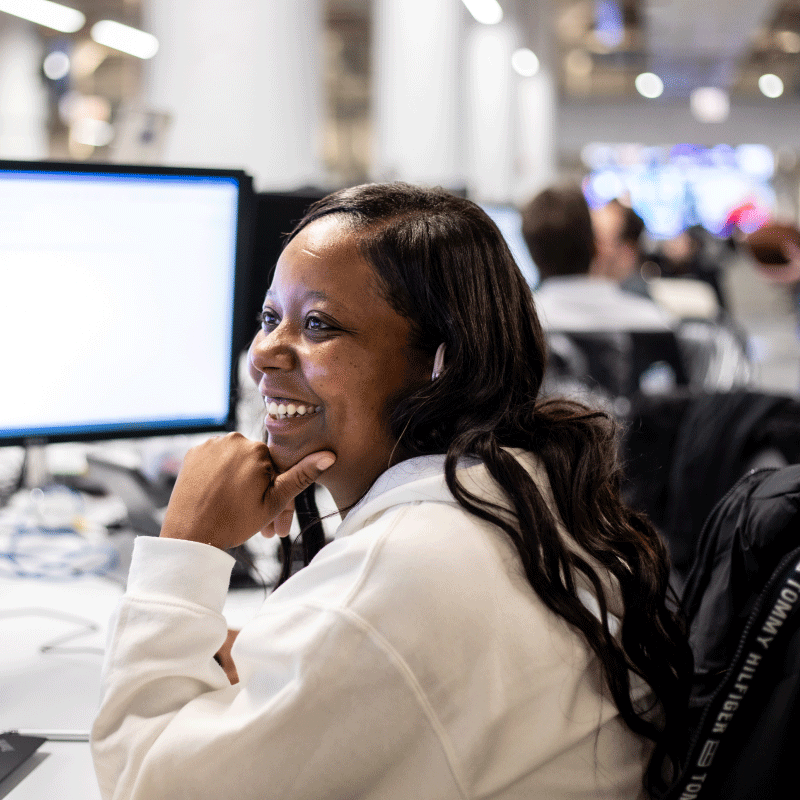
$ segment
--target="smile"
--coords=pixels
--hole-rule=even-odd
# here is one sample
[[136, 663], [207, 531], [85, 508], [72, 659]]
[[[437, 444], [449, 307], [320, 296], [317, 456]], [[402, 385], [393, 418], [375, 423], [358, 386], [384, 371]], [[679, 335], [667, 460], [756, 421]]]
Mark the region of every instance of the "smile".
[[313, 415], [323, 410], [321, 406], [316, 406], [280, 398], [272, 399], [265, 396], [264, 400], [267, 411], [269, 417], [275, 419], [285, 419], [295, 417], [303, 417]]

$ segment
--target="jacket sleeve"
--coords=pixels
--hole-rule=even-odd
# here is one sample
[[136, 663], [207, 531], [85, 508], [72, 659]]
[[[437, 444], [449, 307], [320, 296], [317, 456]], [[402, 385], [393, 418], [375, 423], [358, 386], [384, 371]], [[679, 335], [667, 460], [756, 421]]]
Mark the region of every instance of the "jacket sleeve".
[[449, 765], [420, 691], [390, 644], [352, 611], [294, 595], [288, 602], [267, 602], [261, 612], [240, 634], [233, 651], [241, 682], [232, 687], [213, 656], [225, 638], [227, 627], [222, 612], [232, 561], [227, 554], [206, 545], [183, 541], [139, 538], [135, 548], [128, 589], [117, 612], [104, 667], [102, 704], [92, 732], [93, 759], [104, 800], [180, 800], [267, 798], [412, 797], [415, 786], [405, 780], [422, 778], [414, 763], [430, 768], [439, 758], [438, 775], [449, 773]]

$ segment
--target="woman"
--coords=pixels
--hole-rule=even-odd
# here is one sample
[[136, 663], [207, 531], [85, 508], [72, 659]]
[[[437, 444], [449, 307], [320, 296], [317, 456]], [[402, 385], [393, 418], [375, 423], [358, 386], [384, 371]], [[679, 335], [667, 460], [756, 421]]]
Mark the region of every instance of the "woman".
[[[265, 445], [234, 434], [210, 441], [188, 454], [172, 496], [160, 538], [137, 540], [130, 577], [106, 659], [103, 703], [93, 731], [93, 752], [105, 798], [513, 798], [644, 797], [643, 774], [655, 786], [669, 745], [679, 735], [690, 660], [684, 639], [665, 604], [668, 571], [664, 547], [647, 522], [620, 504], [613, 424], [602, 414], [566, 401], [538, 401], [546, 349], [529, 290], [496, 227], [476, 205], [443, 192], [390, 183], [340, 191], [314, 205], [292, 234], [280, 257], [250, 353], [250, 369], [266, 402]], [[239, 634], [232, 651], [240, 681], [232, 686], [214, 657], [227, 635], [222, 609], [232, 560], [223, 550], [244, 542], [255, 530], [286, 535], [294, 496], [316, 480], [330, 491], [344, 519], [333, 541], [268, 597], [259, 615]]]

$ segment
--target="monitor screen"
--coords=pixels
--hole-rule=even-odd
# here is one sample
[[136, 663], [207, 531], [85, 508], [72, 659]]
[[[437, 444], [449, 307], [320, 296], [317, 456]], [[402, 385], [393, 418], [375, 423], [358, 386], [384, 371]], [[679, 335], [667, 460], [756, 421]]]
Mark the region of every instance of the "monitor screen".
[[539, 283], [539, 274], [538, 269], [533, 261], [522, 233], [522, 218], [519, 210], [510, 205], [501, 205], [481, 204], [481, 207], [495, 223], [504, 237], [513, 257], [531, 288], [535, 289]]
[[2, 350], [3, 390], [0, 394], [0, 444], [136, 436], [232, 429], [235, 424], [235, 364], [250, 235], [251, 178], [241, 171], [22, 162], [0, 162], [0, 346]]

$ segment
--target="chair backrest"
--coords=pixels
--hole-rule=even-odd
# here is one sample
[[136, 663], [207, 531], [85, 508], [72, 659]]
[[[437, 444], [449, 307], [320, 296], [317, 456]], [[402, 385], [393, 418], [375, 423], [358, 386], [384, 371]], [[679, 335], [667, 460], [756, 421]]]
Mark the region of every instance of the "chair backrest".
[[715, 505], [756, 462], [765, 463], [762, 457], [767, 452], [779, 453], [782, 458], [772, 458], [770, 466], [800, 463], [800, 402], [791, 397], [757, 392], [692, 393], [683, 391], [661, 396], [634, 398], [625, 435], [623, 454], [626, 465], [625, 499], [635, 508], [648, 514], [661, 533], [670, 550], [677, 585], [683, 585], [692, 566], [696, 544], [705, 523]]
[[567, 331], [551, 332], [547, 335], [554, 340], [550, 350], [557, 351], [559, 340], [567, 338], [581, 354], [580, 364], [585, 373], [571, 376], [591, 384], [595, 384], [615, 396], [631, 397], [640, 390], [666, 391], [688, 383], [688, 375], [675, 334], [671, 331], [598, 330], [594, 331]]
[[690, 729], [684, 768], [666, 796], [670, 800], [748, 800], [781, 796], [782, 787], [794, 777], [796, 756], [796, 719], [800, 706], [800, 464], [778, 469], [757, 470], [744, 476], [713, 509], [700, 536], [694, 566], [686, 582], [682, 605], [690, 625], [690, 640], [696, 663], [690, 707]]
[[746, 338], [733, 321], [727, 318], [715, 319], [683, 319], [677, 326], [676, 335], [688, 372], [689, 384], [695, 389], [709, 391], [725, 391], [749, 386], [756, 371], [747, 351]]

